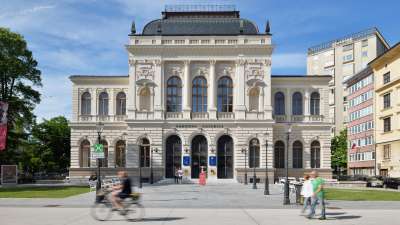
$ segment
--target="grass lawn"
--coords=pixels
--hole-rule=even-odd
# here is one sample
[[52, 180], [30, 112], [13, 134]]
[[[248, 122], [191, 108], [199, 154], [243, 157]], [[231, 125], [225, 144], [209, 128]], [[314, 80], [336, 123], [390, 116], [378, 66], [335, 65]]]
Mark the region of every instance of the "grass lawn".
[[4, 187], [0, 188], [0, 198], [63, 198], [84, 193], [89, 192], [89, 187], [78, 187], [70, 186], [68, 187]]
[[327, 188], [326, 191], [326, 198], [329, 200], [336, 200], [359, 201], [400, 201], [400, 192], [391, 191], [377, 190], [368, 190], [346, 189], [341, 189]]

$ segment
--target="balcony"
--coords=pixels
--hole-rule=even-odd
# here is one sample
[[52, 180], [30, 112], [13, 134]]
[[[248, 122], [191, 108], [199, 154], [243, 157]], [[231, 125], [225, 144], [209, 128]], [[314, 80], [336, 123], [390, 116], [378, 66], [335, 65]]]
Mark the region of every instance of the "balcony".
[[217, 115], [218, 119], [221, 120], [233, 120], [234, 118], [234, 113], [232, 112], [218, 112]]
[[286, 115], [274, 115], [273, 118], [276, 122], [285, 122], [287, 118], [286, 119]]
[[97, 117], [97, 121], [99, 121], [110, 122], [111, 120], [111, 116], [107, 115], [98, 115]]
[[93, 120], [93, 116], [91, 115], [80, 115], [79, 117], [79, 121], [86, 122], [91, 122]]
[[322, 115], [310, 115], [308, 120], [311, 122], [323, 122], [324, 120], [324, 116]]
[[204, 120], [209, 119], [209, 117], [208, 112], [192, 112], [191, 114], [191, 118], [194, 120]]
[[264, 113], [262, 112], [246, 112], [246, 119], [251, 120], [260, 120], [264, 119]]
[[303, 115], [292, 115], [291, 118], [291, 122], [304, 122], [306, 117]]
[[168, 119], [182, 119], [183, 117], [183, 113], [181, 112], [166, 112], [165, 114], [165, 118]]
[[154, 114], [153, 112], [139, 111], [137, 112], [136, 113], [136, 119], [139, 120], [147, 120], [154, 119]]
[[125, 115], [115, 115], [114, 117], [114, 121], [119, 122], [125, 121], [127, 118], [127, 116]]

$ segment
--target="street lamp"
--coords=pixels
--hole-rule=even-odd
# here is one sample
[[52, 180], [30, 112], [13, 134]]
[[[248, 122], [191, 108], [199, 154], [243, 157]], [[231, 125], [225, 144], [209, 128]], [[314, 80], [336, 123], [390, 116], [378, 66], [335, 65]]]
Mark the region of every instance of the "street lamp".
[[253, 139], [253, 140], [250, 147], [253, 148], [253, 184], [252, 189], [257, 189], [257, 185], [256, 182], [257, 184], [256, 169], [256, 148], [259, 147], [259, 143], [257, 139]]
[[[97, 159], [97, 177], [96, 192], [98, 192], [101, 188], [101, 178], [100, 161], [102, 159], [98, 158]], [[98, 144], [101, 144], [101, 135], [103, 131], [104, 127], [104, 124], [102, 122], [98, 122], [96, 125], [96, 128], [98, 136], [97, 138]]]
[[244, 180], [244, 184], [246, 185], [248, 184], [247, 179], [247, 152], [246, 148], [242, 148], [241, 152], [245, 154], [245, 169]]
[[153, 167], [153, 155], [154, 151], [156, 154], [158, 151], [158, 149], [154, 147], [154, 149], [153, 147], [151, 152], [150, 167], [150, 184], [153, 184], [154, 182]]
[[[265, 169], [265, 180], [264, 195], [268, 195], [270, 194], [269, 190], [269, 186], [268, 171], [267, 160], [268, 162], [268, 140], [266, 140], [266, 154]], [[268, 139], [268, 136], [267, 137]]]
[[286, 163], [286, 178], [284, 186], [284, 200], [283, 204], [286, 205], [290, 204], [289, 193], [289, 186], [288, 175], [289, 171], [288, 166], [289, 146], [289, 142], [290, 134], [292, 130], [290, 123], [288, 128], [287, 135], [287, 139], [286, 158], [287, 156]]

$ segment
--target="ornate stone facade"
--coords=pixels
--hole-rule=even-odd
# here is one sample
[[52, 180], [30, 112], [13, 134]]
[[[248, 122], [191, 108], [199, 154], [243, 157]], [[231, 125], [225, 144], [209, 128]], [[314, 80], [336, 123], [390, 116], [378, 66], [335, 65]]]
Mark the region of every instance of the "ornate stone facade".
[[[258, 178], [264, 180], [266, 167], [271, 181], [283, 175], [282, 160], [288, 162], [290, 176], [300, 176], [306, 171], [317, 169], [326, 177], [331, 177], [330, 162], [330, 131], [332, 122], [328, 114], [328, 83], [331, 78], [322, 76], [286, 77], [271, 76], [271, 58], [272, 54], [271, 35], [261, 33], [253, 36], [235, 35], [221, 37], [209, 36], [152, 36], [132, 35], [126, 47], [129, 55], [129, 76], [70, 76], [73, 83], [73, 117], [71, 123], [72, 133], [70, 177], [76, 179], [91, 175], [96, 166], [95, 160], [85, 160], [91, 156], [85, 145], [96, 143], [96, 123], [102, 120], [105, 124], [102, 139], [108, 143], [108, 167], [103, 169], [105, 174], [112, 175], [118, 170], [116, 166], [123, 154], [124, 167], [134, 176], [138, 175], [139, 167], [144, 178], [150, 178], [151, 167], [156, 180], [170, 178], [177, 167], [183, 167], [186, 179], [197, 179], [199, 171], [203, 168], [211, 180], [224, 179], [235, 179], [241, 182], [245, 171], [250, 167], [254, 167]], [[318, 113], [310, 114], [310, 100], [306, 97], [313, 92], [317, 92], [320, 97], [317, 103], [313, 102], [313, 106], [318, 108]], [[275, 95], [279, 92], [283, 93], [284, 99], [279, 101], [279, 108], [285, 108], [284, 112], [275, 113]], [[108, 114], [99, 116], [100, 108], [104, 107], [105, 101], [108, 105]], [[293, 115], [291, 106], [303, 109], [300, 114]], [[292, 95], [297, 92], [302, 94], [300, 100], [292, 101]], [[105, 92], [109, 95], [106, 101], [99, 98], [99, 94]], [[283, 141], [285, 148], [278, 147], [276, 141]], [[287, 143], [287, 132], [290, 126], [292, 130]], [[91, 105], [90, 112], [80, 110]], [[318, 149], [309, 147], [313, 144], [319, 143]], [[125, 94], [125, 99], [118, 98], [121, 92]], [[303, 146], [299, 151], [298, 142]], [[295, 152], [292, 146], [296, 141]]]

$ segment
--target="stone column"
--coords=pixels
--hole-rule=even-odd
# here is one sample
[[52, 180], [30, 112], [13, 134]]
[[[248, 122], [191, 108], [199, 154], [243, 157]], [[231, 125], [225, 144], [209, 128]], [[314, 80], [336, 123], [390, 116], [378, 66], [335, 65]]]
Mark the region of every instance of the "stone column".
[[305, 116], [309, 116], [310, 114], [310, 91], [307, 89], [306, 88], [304, 95], [304, 105], [303, 103], [304, 107], [304, 114]]
[[160, 60], [155, 60], [153, 65], [154, 67], [154, 78], [153, 78], [156, 85], [156, 86], [154, 89], [154, 118], [159, 120], [164, 118], [163, 117], [162, 98], [162, 79], [163, 81], [162, 72], [162, 61]]
[[91, 114], [93, 118], [92, 117], [92, 121], [96, 121], [96, 118], [98, 110], [97, 103], [98, 99], [97, 90], [96, 88], [90, 90], [91, 96]]
[[209, 82], [208, 101], [209, 107], [208, 105], [209, 117], [211, 119], [216, 119], [216, 112], [217, 110], [215, 102], [216, 97], [216, 93], [215, 88], [216, 90], [215, 79], [215, 67], [216, 61], [214, 60], [210, 60]]
[[264, 118], [267, 119], [272, 119], [272, 113], [271, 94], [272, 90], [271, 89], [271, 65], [270, 60], [265, 60], [263, 63], [264, 79], [265, 84], [266, 82], [266, 87], [264, 87]]
[[291, 106], [292, 102], [291, 101], [291, 95], [290, 90], [288, 87], [285, 92], [285, 108], [286, 120], [289, 121], [291, 120], [292, 111]]
[[190, 119], [190, 114], [191, 110], [190, 101], [191, 92], [190, 87], [191, 87], [190, 70], [190, 61], [186, 60], [185, 62], [184, 60], [184, 76], [183, 74], [184, 79], [183, 92], [182, 91], [183, 99], [182, 103], [183, 107], [183, 118], [188, 119]]
[[134, 119], [136, 116], [136, 60], [130, 59], [129, 62], [129, 86], [127, 98], [127, 115], [129, 119]]
[[236, 81], [234, 86], [235, 88], [234, 92], [235, 94], [234, 98], [236, 99], [235, 102], [235, 118], [240, 120], [244, 120], [246, 115], [246, 111], [245, 98], [246, 97], [245, 90], [245, 60], [241, 59], [240, 59], [236, 61], [236, 77], [235, 79]]
[[108, 92], [109, 96], [109, 103], [108, 114], [110, 117], [110, 121], [114, 121], [115, 109], [115, 98], [114, 89], [111, 88]]

